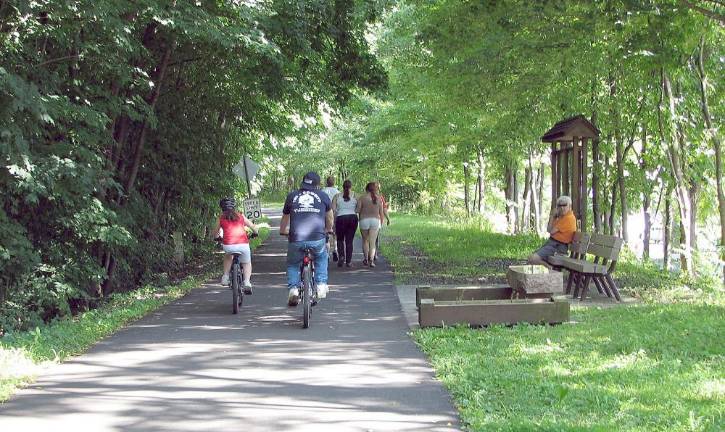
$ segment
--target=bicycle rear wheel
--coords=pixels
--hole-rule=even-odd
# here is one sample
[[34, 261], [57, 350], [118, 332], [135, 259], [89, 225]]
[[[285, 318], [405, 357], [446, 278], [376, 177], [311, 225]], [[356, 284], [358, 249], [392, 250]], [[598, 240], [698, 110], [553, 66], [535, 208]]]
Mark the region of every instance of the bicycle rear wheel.
[[237, 314], [242, 301], [240, 297], [241, 293], [240, 291], [239, 276], [239, 268], [237, 265], [233, 265], [231, 271], [230, 279], [231, 281], [231, 288], [233, 295], [233, 309], [232, 307], [233, 314]]
[[307, 264], [303, 269], [302, 277], [303, 281], [303, 294], [302, 292], [303, 300], [303, 328], [309, 328], [311, 319], [312, 301], [313, 292], [312, 288], [313, 284], [312, 278], [312, 274], [311, 270]]

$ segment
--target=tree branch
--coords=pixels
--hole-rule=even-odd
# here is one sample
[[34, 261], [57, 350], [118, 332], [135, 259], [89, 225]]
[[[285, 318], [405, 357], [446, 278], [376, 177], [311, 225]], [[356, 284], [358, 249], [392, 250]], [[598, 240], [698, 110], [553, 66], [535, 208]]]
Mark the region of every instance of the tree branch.
[[70, 60], [75, 58], [79, 58], [82, 56], [79, 54], [72, 54], [74, 55], [70, 55], [53, 59], [37, 64], [35, 67], [41, 67], [50, 64], [67, 60]]
[[[692, 3], [686, 0], [680, 0], [680, 3], [691, 9], [699, 12], [706, 16], [720, 22], [720, 25], [725, 25], [725, 15], [722, 14], [716, 11], [714, 11]], [[716, 4], [720, 4], [719, 2], [715, 2]]]

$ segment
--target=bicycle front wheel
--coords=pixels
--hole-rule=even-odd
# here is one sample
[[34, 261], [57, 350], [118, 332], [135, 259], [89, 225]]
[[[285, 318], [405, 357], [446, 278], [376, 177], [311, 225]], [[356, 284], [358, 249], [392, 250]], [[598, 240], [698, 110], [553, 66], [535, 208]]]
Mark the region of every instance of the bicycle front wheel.
[[312, 272], [308, 265], [303, 268], [302, 280], [303, 278], [303, 294], [303, 328], [309, 328], [310, 324], [311, 317], [313, 289]]

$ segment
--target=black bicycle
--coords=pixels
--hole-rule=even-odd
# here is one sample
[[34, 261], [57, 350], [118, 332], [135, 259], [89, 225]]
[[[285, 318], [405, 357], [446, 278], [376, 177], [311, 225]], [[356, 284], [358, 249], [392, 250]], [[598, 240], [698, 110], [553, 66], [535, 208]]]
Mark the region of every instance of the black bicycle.
[[[317, 285], [315, 281], [315, 254], [313, 248], [305, 248], [303, 251], [303, 258], [300, 265], [300, 273], [301, 287], [299, 287], [299, 301], [303, 306], [303, 328], [309, 328], [311, 320], [312, 307], [316, 305], [318, 301]], [[280, 233], [284, 236], [288, 236], [290, 234]]]
[[317, 289], [317, 285], [315, 279], [314, 252], [311, 248], [305, 248], [303, 258], [300, 269], [301, 274], [302, 288], [300, 291], [300, 299], [303, 305], [303, 328], [309, 328], [311, 318], [312, 306], [316, 305], [318, 300]]
[[[232, 310], [233, 314], [238, 314], [240, 308], [243, 304], [244, 296], [245, 292], [243, 288], [243, 271], [241, 267], [240, 257], [241, 253], [232, 253], [233, 257], [232, 265], [230, 271], [230, 287], [233, 297], [233, 301]], [[251, 233], [248, 237], [250, 240], [258, 236], [256, 233]], [[221, 237], [216, 237], [217, 242], [221, 243]]]
[[242, 287], [243, 272], [241, 268], [240, 257], [241, 254], [237, 253], [233, 253], [233, 260], [230, 272], [230, 287], [233, 294], [233, 305], [232, 310], [233, 314], [237, 314], [243, 303], [244, 293]]

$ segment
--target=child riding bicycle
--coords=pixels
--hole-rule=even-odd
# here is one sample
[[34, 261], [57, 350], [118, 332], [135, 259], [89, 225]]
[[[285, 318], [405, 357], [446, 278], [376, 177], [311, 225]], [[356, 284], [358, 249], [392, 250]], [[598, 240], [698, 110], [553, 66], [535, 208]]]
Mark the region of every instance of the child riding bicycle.
[[223, 262], [223, 275], [221, 279], [221, 285], [229, 285], [229, 275], [233, 259], [233, 254], [239, 254], [244, 276], [244, 280], [243, 285], [245, 294], [251, 294], [252, 290], [251, 279], [252, 268], [251, 259], [251, 250], [249, 244], [249, 238], [247, 234], [246, 228], [250, 228], [256, 236], [258, 233], [258, 227], [250, 221], [242, 214], [235, 210], [236, 204], [234, 198], [226, 197], [221, 199], [219, 204], [222, 211], [215, 232], [219, 233], [221, 228], [222, 245], [225, 255]]

